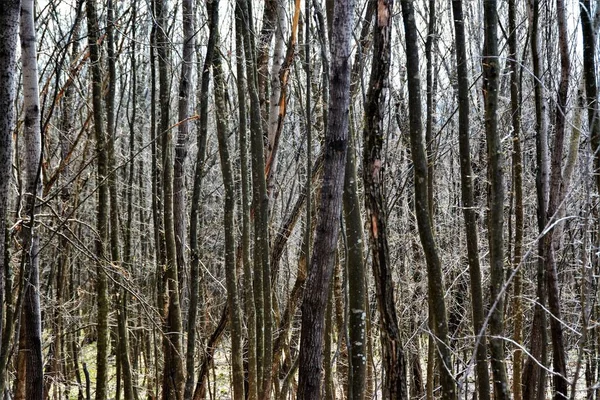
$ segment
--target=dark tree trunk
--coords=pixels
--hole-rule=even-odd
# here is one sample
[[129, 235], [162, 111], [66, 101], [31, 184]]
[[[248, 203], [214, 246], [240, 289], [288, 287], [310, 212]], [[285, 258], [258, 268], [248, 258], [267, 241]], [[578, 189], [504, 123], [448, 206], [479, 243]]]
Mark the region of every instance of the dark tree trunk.
[[[225, 79], [223, 75], [220, 53], [216, 51], [213, 58], [214, 70], [214, 94], [216, 106], [217, 134], [220, 159], [225, 193], [224, 210], [225, 262], [227, 293], [227, 297], [230, 313], [231, 362], [233, 387], [233, 400], [244, 400], [244, 380], [242, 336], [242, 330], [241, 311], [238, 294], [237, 285], [235, 236], [236, 234], [234, 217], [236, 197], [234, 177], [227, 137], [228, 135]], [[218, 1], [214, 6], [218, 7]]]
[[498, 27], [497, 4], [495, 0], [485, 0], [484, 5], [484, 20], [485, 40], [483, 58], [485, 110], [485, 127], [487, 147], [489, 191], [488, 205], [489, 209], [488, 222], [488, 234], [490, 253], [489, 257], [490, 263], [490, 348], [495, 398], [504, 400], [509, 398], [509, 390], [504, 355], [504, 306], [503, 297], [501, 292], [504, 281], [504, 241], [503, 237], [504, 215], [504, 177], [502, 149], [498, 127], [498, 96], [500, 67], [498, 57], [498, 46], [497, 31]]
[[[215, 18], [217, 9], [213, 6], [214, 2], [207, 2], [209, 33], [204, 63], [198, 69], [200, 84], [198, 107], [199, 120], [197, 136], [197, 152], [191, 201], [189, 242], [190, 250], [190, 300], [188, 312], [186, 358], [186, 370], [187, 374], [184, 391], [184, 400], [190, 400], [194, 392], [196, 325], [199, 301], [200, 261], [201, 254], [198, 242], [199, 222], [199, 217], [201, 206], [202, 179], [205, 167], [205, 157], [208, 132], [208, 106], [210, 74], [216, 39], [214, 28], [216, 27]], [[197, 55], [198, 64], [201, 64]]]
[[521, 300], [522, 292], [522, 270], [521, 266], [523, 247], [524, 223], [523, 186], [523, 172], [520, 130], [521, 119], [519, 67], [517, 51], [518, 36], [516, 15], [517, 11], [515, 0], [509, 0], [509, 39], [509, 66], [511, 73], [510, 91], [511, 95], [512, 135], [513, 146], [512, 151], [512, 168], [515, 218], [514, 229], [514, 251], [512, 263], [514, 276], [512, 304], [512, 313], [514, 321], [513, 339], [517, 345], [513, 354], [513, 375], [512, 389], [514, 400], [522, 400], [522, 351], [521, 347], [523, 340], [523, 309]]
[[434, 332], [440, 344], [437, 348], [438, 352], [443, 399], [455, 399], [457, 395], [455, 382], [452, 373], [452, 366], [448, 335], [448, 327], [444, 294], [444, 287], [441, 262], [431, 223], [427, 185], [428, 177], [428, 166], [421, 123], [422, 119], [419, 66], [418, 47], [418, 39], [413, 2], [409, 0], [402, 0], [401, 2], [405, 33], [407, 61], [408, 92], [409, 94], [410, 144], [414, 170], [415, 207], [419, 234], [426, 259], [428, 274], [428, 285], [430, 309], [434, 315], [430, 315], [434, 322]]
[[353, 13], [353, 0], [340, 0], [335, 2], [331, 49], [331, 74], [329, 86], [330, 98], [326, 136], [323, 185], [321, 192], [321, 202], [311, 260], [302, 308], [302, 319], [298, 392], [298, 400], [321, 399], [322, 365], [322, 351], [324, 331], [324, 316], [329, 290], [339, 230], [339, 221], [342, 204], [342, 197], [348, 135], [348, 124], [350, 77], [350, 64], [349, 60]]
[[103, 112], [102, 74], [100, 60], [100, 50], [98, 42], [99, 36], [99, 27], [95, 1], [91, 0], [87, 2], [88, 38], [90, 53], [90, 66], [92, 74], [92, 101], [94, 117], [94, 126], [96, 141], [98, 193], [97, 220], [97, 226], [98, 236], [95, 241], [97, 262], [96, 275], [96, 283], [98, 314], [97, 321], [97, 366], [96, 389], [96, 400], [103, 400], [108, 398], [108, 358], [109, 348], [108, 325], [109, 303], [107, 288], [107, 278], [103, 263], [107, 256], [105, 247], [109, 240], [109, 199], [108, 186], [105, 181], [108, 174], [106, 135], [103, 126]]
[[373, 49], [373, 60], [365, 107], [363, 163], [363, 176], [365, 195], [365, 204], [372, 257], [372, 266], [381, 321], [382, 360], [384, 373], [383, 384], [383, 397], [391, 399], [408, 399], [406, 383], [406, 362], [402, 346], [396, 310], [392, 272], [387, 235], [387, 220], [383, 190], [384, 170], [382, 155], [385, 138], [384, 117], [388, 87], [388, 79], [391, 54], [391, 40], [393, 1], [378, 1], [375, 17]]
[[[533, 0], [529, 5], [532, 63], [535, 100], [536, 124], [536, 165], [537, 222], [539, 234], [546, 228], [546, 216], [545, 211], [547, 206], [548, 198], [549, 160], [548, 150], [546, 106], [542, 76], [543, 67], [540, 52], [540, 40], [538, 34], [540, 7], [540, 0]], [[547, 363], [546, 347], [547, 339], [546, 327], [547, 325], [545, 312], [546, 300], [544, 261], [544, 251], [543, 240], [538, 242], [538, 258], [536, 275], [536, 304], [534, 308], [534, 313], [531, 336], [530, 352], [531, 356], [527, 358], [524, 366], [522, 379], [524, 400], [540, 400], [545, 399], [546, 378], [546, 370], [537, 364], [538, 359], [544, 367]]]
[[[553, 223], [557, 220], [560, 205], [563, 200], [561, 194], [562, 188], [565, 183], [562, 173], [562, 161], [564, 150], [564, 142], [569, 82], [570, 78], [570, 60], [568, 44], [566, 15], [564, 0], [556, 0], [559, 41], [559, 46], [561, 65], [561, 73], [557, 96], [554, 132], [554, 140], [551, 157], [551, 170], [548, 203], [546, 213], [547, 223]], [[556, 227], [552, 227], [543, 238], [544, 244], [544, 257], [548, 299], [548, 307], [553, 316], [550, 320], [550, 327], [552, 343], [554, 373], [553, 377], [554, 391], [554, 400], [567, 399], [567, 386], [566, 351], [562, 329], [562, 315], [560, 301], [560, 292], [555, 255], [555, 247], [557, 239], [554, 234]]]
[[490, 382], [487, 358], [487, 346], [484, 327], [485, 318], [481, 283], [482, 279], [479, 257], [477, 214], [475, 207], [474, 184], [470, 140], [470, 116], [468, 71], [464, 23], [464, 16], [462, 8], [462, 0], [453, 0], [452, 4], [455, 30], [459, 119], [459, 144], [461, 176], [461, 192], [467, 247], [470, 281], [474, 333], [477, 335], [476, 339], [477, 387], [480, 400], [490, 400]]

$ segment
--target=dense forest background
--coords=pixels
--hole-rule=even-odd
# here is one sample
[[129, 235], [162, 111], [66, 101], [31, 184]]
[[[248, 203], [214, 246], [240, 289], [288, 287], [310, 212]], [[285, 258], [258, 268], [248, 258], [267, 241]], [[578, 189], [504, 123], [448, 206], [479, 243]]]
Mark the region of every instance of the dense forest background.
[[600, 399], [600, 212], [600, 121], [597, 84], [600, 1], [586, 0], [282, 0], [192, 1], [0, 0], [0, 391], [4, 399], [349, 399]]

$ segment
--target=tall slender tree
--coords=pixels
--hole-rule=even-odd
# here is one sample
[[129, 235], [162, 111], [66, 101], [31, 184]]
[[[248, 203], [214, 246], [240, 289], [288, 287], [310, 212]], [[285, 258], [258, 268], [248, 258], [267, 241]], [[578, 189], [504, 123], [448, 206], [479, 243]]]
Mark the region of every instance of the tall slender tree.
[[391, 56], [391, 40], [393, 5], [393, 0], [378, 1], [375, 16], [375, 22], [373, 30], [373, 60], [367, 94], [363, 135], [364, 144], [363, 153], [363, 177], [365, 192], [365, 204], [372, 257], [372, 266], [382, 327], [381, 339], [384, 375], [383, 390], [384, 398], [397, 399], [408, 398], [406, 382], [406, 361], [402, 347], [400, 331], [397, 318], [391, 265], [389, 251], [387, 220], [383, 187], [384, 177], [383, 144], [385, 140], [384, 113], [385, 113], [388, 88], [388, 79]]
[[324, 316], [330, 285], [339, 230], [339, 221], [341, 209], [348, 134], [348, 120], [350, 89], [350, 44], [354, 4], [353, 0], [335, 0], [331, 47], [331, 72], [329, 85], [330, 99], [326, 135], [324, 173], [321, 194], [321, 204], [318, 216], [316, 232], [302, 307], [302, 320], [299, 368], [298, 399], [321, 399], [321, 385], [322, 351], [324, 332]]
[[182, 335], [183, 331], [179, 292], [179, 283], [175, 226], [174, 203], [174, 169], [173, 146], [173, 131], [170, 125], [170, 61], [169, 40], [167, 34], [167, 29], [168, 0], [158, 0], [156, 12], [157, 16], [157, 44], [159, 79], [160, 124], [159, 132], [161, 141], [162, 159], [163, 211], [166, 263], [164, 269], [163, 290], [167, 307], [165, 317], [163, 343], [165, 360], [163, 374], [163, 386], [162, 399], [167, 400], [183, 396], [185, 381], [183, 369], [182, 348]]
[[[479, 256], [479, 248], [477, 230], [477, 217], [475, 208], [473, 171], [471, 157], [470, 134], [470, 120], [469, 87], [464, 17], [462, 4], [462, 0], [453, 0], [452, 4], [455, 32], [457, 72], [458, 101], [459, 115], [459, 145], [461, 176], [461, 191], [467, 248], [467, 253], [469, 268], [473, 322], [474, 332], [478, 335], [482, 332], [485, 317], [481, 284], [482, 280]], [[487, 359], [487, 347], [486, 338], [478, 336], [476, 340], [477, 386], [480, 400], [490, 400], [489, 374]]]
[[455, 399], [457, 395], [455, 382], [452, 373], [452, 365], [448, 337], [448, 327], [444, 294], [442, 267], [438, 247], [435, 241], [430, 213], [427, 185], [428, 165], [425, 151], [423, 134], [421, 124], [422, 118], [417, 28], [415, 19], [414, 2], [407, 0], [402, 0], [401, 4], [405, 33], [408, 88], [410, 144], [414, 170], [415, 209], [419, 234], [426, 260], [427, 265], [430, 308], [433, 312], [434, 332], [437, 338], [442, 392], [443, 399]]
[[42, 400], [43, 393], [42, 328], [40, 306], [39, 262], [40, 238], [35, 219], [40, 210], [38, 199], [41, 195], [41, 165], [42, 147], [39, 92], [34, 7], [34, 0], [24, 0], [21, 6], [20, 34], [21, 44], [21, 56], [23, 79], [24, 137], [25, 147], [24, 162], [25, 172], [22, 198], [23, 222], [21, 230], [22, 259], [21, 265], [24, 282], [22, 288], [22, 305], [19, 334], [19, 347], [17, 371], [17, 385], [15, 398], [19, 400]]
[[217, 134], [219, 149], [219, 153], [225, 193], [224, 212], [225, 246], [225, 261], [227, 292], [230, 316], [232, 374], [233, 384], [233, 400], [244, 400], [244, 376], [243, 359], [241, 310], [238, 293], [237, 284], [235, 234], [236, 234], [234, 217], [235, 209], [235, 186], [233, 170], [227, 136], [228, 132], [225, 83], [220, 55], [218, 51], [214, 54], [214, 71], [213, 75], [215, 86], [214, 92], [216, 109], [217, 125]]
[[96, 261], [96, 284], [98, 315], [97, 320], [97, 355], [96, 400], [102, 400], [108, 398], [108, 358], [109, 348], [108, 325], [109, 303], [107, 278], [103, 263], [107, 255], [105, 247], [109, 240], [109, 199], [108, 186], [106, 180], [108, 176], [108, 161], [106, 145], [106, 136], [104, 126], [104, 114], [102, 84], [102, 72], [100, 56], [99, 31], [98, 18], [95, 1], [91, 0], [86, 2], [88, 33], [88, 43], [90, 55], [90, 64], [92, 84], [92, 99], [94, 128], [96, 143], [98, 193], [96, 227], [98, 234], [95, 239]]
[[[0, 337], [4, 338], [6, 329], [4, 323], [5, 307], [11, 307], [5, 303], [5, 272], [8, 268], [8, 235], [6, 234], [8, 209], [9, 188], [12, 160], [12, 136], [15, 124], [15, 106], [17, 74], [17, 50], [19, 23], [19, 19], [21, 4], [21, 0], [3, 1], [3, 11], [0, 15], [0, 176], [4, 177], [0, 181]], [[6, 382], [6, 362], [1, 362], [0, 367], [0, 394], [3, 394]], [[5, 342], [3, 338], [0, 354], [7, 354]]]

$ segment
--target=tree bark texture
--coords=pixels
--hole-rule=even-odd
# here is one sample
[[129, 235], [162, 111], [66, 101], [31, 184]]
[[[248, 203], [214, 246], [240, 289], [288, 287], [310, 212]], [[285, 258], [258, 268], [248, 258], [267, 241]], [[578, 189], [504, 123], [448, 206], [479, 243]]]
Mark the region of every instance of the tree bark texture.
[[[403, 349], [396, 310], [392, 272], [387, 234], [387, 220], [383, 187], [384, 178], [383, 147], [385, 136], [384, 118], [388, 88], [388, 79], [391, 56], [391, 40], [393, 5], [393, 0], [377, 0], [377, 4], [373, 32], [373, 60], [367, 95], [363, 135], [364, 144], [363, 155], [363, 174], [366, 215], [372, 255], [372, 266], [382, 327], [381, 337], [383, 372], [383, 396], [387, 399], [408, 399], [406, 381], [406, 361]], [[361, 307], [357, 312], [365, 312]]]
[[[7, 267], [6, 262], [10, 259], [6, 256], [7, 252], [6, 228], [8, 200], [12, 161], [12, 136], [15, 123], [15, 107], [17, 72], [17, 48], [20, 10], [21, 6], [21, 0], [3, 1], [3, 11], [0, 15], [0, 176], [4, 177], [0, 182], [0, 303], [4, 305], [5, 295], [5, 271]], [[0, 367], [0, 394], [4, 392], [6, 364], [2, 363]], [[4, 336], [4, 306], [0, 305], [0, 338]], [[6, 354], [6, 350], [3, 346], [0, 353]]]
[[23, 91], [24, 124], [23, 131], [25, 153], [23, 157], [25, 170], [22, 200], [22, 228], [20, 232], [22, 249], [23, 247], [21, 266], [24, 272], [24, 281], [19, 336], [19, 350], [17, 362], [17, 385], [15, 399], [20, 400], [42, 400], [43, 394], [42, 332], [40, 304], [39, 263], [40, 239], [34, 216], [40, 211], [37, 200], [41, 195], [41, 165], [42, 147], [36, 41], [33, 0], [23, 0], [21, 7], [20, 32]]
[[315, 237], [302, 308], [302, 319], [299, 370], [298, 400], [321, 399], [321, 393], [324, 327], [324, 316], [330, 285], [339, 230], [339, 220], [341, 211], [348, 133], [350, 74], [350, 46], [354, 4], [352, 0], [339, 0], [335, 2], [331, 46], [331, 71], [329, 87], [330, 97], [325, 147], [324, 175], [321, 193], [321, 200]]
[[254, 237], [255, 241], [254, 250], [255, 279], [254, 283], [256, 308], [257, 330], [257, 373], [259, 381], [259, 398], [269, 400], [271, 392], [271, 376], [269, 367], [272, 362], [272, 323], [271, 272], [269, 258], [269, 236], [268, 199], [265, 173], [265, 160], [263, 142], [263, 133], [261, 119], [261, 111], [259, 98], [260, 92], [259, 84], [261, 75], [260, 70], [261, 63], [256, 61], [254, 47], [252, 43], [252, 32], [249, 25], [251, 20], [250, 15], [249, 2], [242, 0], [237, 0], [236, 9], [240, 14], [243, 30], [246, 66], [246, 73], [250, 98], [250, 115], [252, 174], [253, 192], [254, 226]]

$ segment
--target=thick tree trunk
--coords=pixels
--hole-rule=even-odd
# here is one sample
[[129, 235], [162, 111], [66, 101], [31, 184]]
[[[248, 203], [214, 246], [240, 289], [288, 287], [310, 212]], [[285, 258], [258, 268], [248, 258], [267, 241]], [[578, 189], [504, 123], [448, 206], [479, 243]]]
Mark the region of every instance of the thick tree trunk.
[[302, 319], [298, 392], [298, 399], [321, 399], [322, 365], [322, 351], [324, 331], [324, 315], [329, 291], [335, 253], [339, 231], [339, 220], [341, 211], [345, 161], [348, 136], [348, 121], [350, 78], [350, 44], [354, 4], [352, 0], [340, 0], [335, 2], [331, 49], [331, 74], [329, 86], [331, 97], [329, 105], [328, 120], [326, 135], [324, 173], [320, 208], [317, 223], [316, 233], [302, 308]]
[[473, 322], [473, 326], [476, 337], [475, 355], [477, 366], [477, 387], [480, 400], [490, 400], [490, 382], [487, 358], [487, 345], [485, 331], [482, 331], [485, 319], [481, 281], [482, 281], [479, 254], [477, 216], [475, 208], [473, 171], [471, 158], [470, 133], [470, 121], [469, 88], [464, 16], [462, 8], [462, 0], [453, 0], [452, 4], [456, 39], [456, 50], [459, 119], [459, 144], [461, 176], [461, 191], [467, 248], [467, 253], [469, 268]]
[[[2, 342], [0, 365], [0, 396], [3, 396], [5, 386], [6, 368], [5, 356], [8, 352], [6, 348], [8, 344], [5, 340], [4, 310], [5, 298], [5, 274], [9, 257], [6, 256], [8, 251], [7, 246], [6, 224], [9, 192], [10, 174], [12, 163], [12, 136], [15, 123], [15, 107], [17, 72], [17, 46], [21, 0], [4, 1], [2, 13], [0, 13], [0, 176], [6, 177], [0, 180], [0, 335]], [[10, 303], [6, 302], [7, 311]]]
[[25, 214], [20, 216], [24, 221], [20, 232], [22, 249], [23, 248], [21, 266], [24, 270], [23, 305], [21, 312], [19, 336], [19, 350], [17, 364], [17, 385], [15, 397], [18, 400], [41, 400], [43, 396], [43, 379], [42, 342], [40, 302], [39, 269], [39, 237], [34, 219], [40, 209], [36, 199], [41, 196], [41, 163], [42, 141], [41, 134], [36, 39], [34, 20], [34, 0], [24, 0], [21, 9], [20, 33], [23, 82], [24, 134], [25, 153], [24, 158], [25, 178], [22, 209]]
[[433, 312], [434, 332], [440, 344], [437, 348], [438, 352], [443, 399], [455, 399], [457, 395], [455, 382], [452, 373], [451, 353], [449, 348], [448, 329], [441, 262], [434, 236], [429, 209], [429, 203], [427, 186], [428, 166], [423, 140], [423, 136], [421, 124], [422, 119], [417, 32], [413, 2], [409, 0], [401, 0], [402, 12], [405, 30], [407, 61], [407, 70], [409, 101], [410, 135], [410, 143], [414, 169], [415, 207], [419, 234], [426, 259], [428, 274], [428, 285], [430, 308]]

